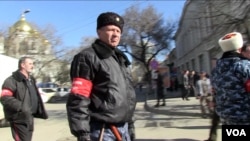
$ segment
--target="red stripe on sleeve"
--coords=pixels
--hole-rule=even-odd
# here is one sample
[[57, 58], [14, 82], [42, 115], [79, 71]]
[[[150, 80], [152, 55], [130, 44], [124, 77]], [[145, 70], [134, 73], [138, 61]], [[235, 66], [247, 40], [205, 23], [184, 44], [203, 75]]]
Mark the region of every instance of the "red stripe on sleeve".
[[13, 92], [11, 90], [7, 89], [2, 89], [1, 96], [13, 96]]
[[90, 95], [92, 88], [93, 85], [91, 81], [86, 79], [80, 78], [74, 78], [72, 84], [71, 93], [76, 94], [78, 94], [84, 96], [88, 98], [90, 97]]

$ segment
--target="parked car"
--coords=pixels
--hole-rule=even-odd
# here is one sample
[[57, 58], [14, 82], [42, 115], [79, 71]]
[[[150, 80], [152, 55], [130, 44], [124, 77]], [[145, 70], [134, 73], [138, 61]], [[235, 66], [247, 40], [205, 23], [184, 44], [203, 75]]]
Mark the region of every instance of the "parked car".
[[37, 87], [42, 88], [52, 88], [56, 90], [56, 88], [59, 86], [55, 83], [51, 82], [40, 82], [42, 83], [37, 83]]
[[55, 95], [54, 95], [50, 98], [48, 102], [51, 103], [53, 103], [66, 102], [68, 98], [69, 92], [70, 94], [70, 89], [68, 88], [62, 87], [58, 87], [57, 89], [56, 87], [56, 91]]
[[40, 94], [44, 103], [46, 103], [50, 101], [52, 97], [56, 95], [56, 91], [52, 88], [38, 88]]
[[53, 103], [66, 102], [69, 94], [70, 93], [70, 89], [65, 87], [58, 87], [56, 90], [56, 94], [54, 96], [53, 95], [49, 101], [51, 103]]
[[56, 96], [64, 97], [65, 96], [69, 94], [70, 90], [70, 88], [64, 87], [58, 87], [57, 89]]

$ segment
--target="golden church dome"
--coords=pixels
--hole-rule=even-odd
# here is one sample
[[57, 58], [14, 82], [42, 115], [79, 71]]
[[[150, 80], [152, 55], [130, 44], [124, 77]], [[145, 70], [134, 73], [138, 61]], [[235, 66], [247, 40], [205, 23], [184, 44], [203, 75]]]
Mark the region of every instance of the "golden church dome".
[[15, 23], [10, 29], [10, 33], [12, 33], [16, 31], [25, 32], [32, 32], [33, 31], [32, 27], [26, 20], [24, 14], [22, 14], [20, 20]]

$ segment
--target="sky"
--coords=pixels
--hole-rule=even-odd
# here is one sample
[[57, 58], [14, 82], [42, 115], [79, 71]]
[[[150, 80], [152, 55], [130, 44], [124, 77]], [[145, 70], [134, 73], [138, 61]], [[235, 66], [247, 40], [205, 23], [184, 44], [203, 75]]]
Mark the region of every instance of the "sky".
[[40, 27], [44, 27], [47, 25], [52, 25], [57, 31], [56, 35], [61, 36], [63, 42], [62, 46], [67, 47], [75, 47], [79, 46], [82, 38], [85, 37], [97, 37], [96, 32], [96, 19], [100, 13], [110, 11], [115, 12], [121, 15], [124, 13], [127, 8], [134, 4], [139, 4], [141, 8], [145, 8], [149, 5], [153, 5], [159, 14], [162, 13], [165, 19], [179, 19], [181, 15], [185, 0], [124, 0], [75, 0], [66, 0], [62, 1], [58, 0], [31, 0], [27, 1], [23, 0], [10, 0], [8, 1], [0, 0], [0, 29], [7, 28], [12, 25], [20, 19], [21, 13], [27, 9], [31, 10], [26, 15], [26, 21], [31, 22], [36, 24]]

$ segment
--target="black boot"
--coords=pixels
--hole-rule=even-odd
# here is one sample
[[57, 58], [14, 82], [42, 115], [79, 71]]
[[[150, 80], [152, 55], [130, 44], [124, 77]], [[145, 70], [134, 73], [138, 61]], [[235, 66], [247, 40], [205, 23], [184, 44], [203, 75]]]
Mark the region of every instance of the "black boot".
[[155, 105], [153, 106], [157, 108], [158, 106], [159, 108], [159, 103], [158, 103]]
[[159, 106], [165, 106], [167, 104], [164, 103]]

